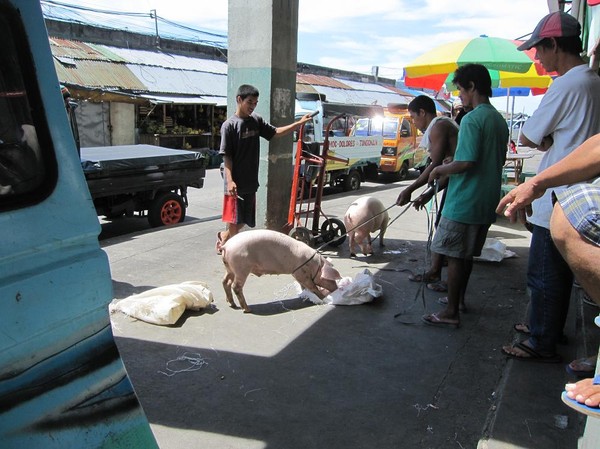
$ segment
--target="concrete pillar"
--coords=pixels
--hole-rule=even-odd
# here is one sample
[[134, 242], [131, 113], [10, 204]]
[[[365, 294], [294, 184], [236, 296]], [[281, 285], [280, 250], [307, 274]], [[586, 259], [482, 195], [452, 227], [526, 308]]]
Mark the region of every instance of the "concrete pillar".
[[[286, 125], [294, 121], [295, 91], [297, 56], [298, 0], [228, 0], [228, 116], [235, 112], [235, 94], [240, 84], [251, 84], [258, 88], [260, 93], [258, 106], [256, 112], [276, 127]], [[264, 227], [278, 231], [286, 224], [289, 204], [292, 174], [292, 135], [272, 139], [271, 143], [261, 138], [261, 149], [259, 175], [260, 187], [257, 193], [257, 227]]]

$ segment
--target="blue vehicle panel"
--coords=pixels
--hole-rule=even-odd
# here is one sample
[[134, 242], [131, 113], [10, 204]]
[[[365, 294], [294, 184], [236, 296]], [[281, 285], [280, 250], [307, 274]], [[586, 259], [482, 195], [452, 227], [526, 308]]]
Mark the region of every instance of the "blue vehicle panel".
[[98, 243], [99, 222], [85, 181], [54, 68], [45, 27], [39, 3], [31, 0], [0, 0], [0, 33], [3, 43], [0, 54], [3, 69], [0, 78], [0, 250], [0, 297], [2, 312], [0, 323], [0, 438], [2, 448], [42, 447], [47, 448], [153, 448], [157, 445], [125, 371], [113, 339], [107, 306], [113, 295], [108, 260]]

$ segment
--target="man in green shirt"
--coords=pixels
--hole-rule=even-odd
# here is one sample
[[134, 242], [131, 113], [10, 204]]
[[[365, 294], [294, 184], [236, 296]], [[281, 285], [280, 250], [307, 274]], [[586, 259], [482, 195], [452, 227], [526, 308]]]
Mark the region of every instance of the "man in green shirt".
[[501, 194], [501, 175], [506, 156], [508, 137], [508, 130], [505, 120], [490, 103], [491, 89], [491, 78], [486, 68], [478, 64], [468, 64], [457, 68], [453, 82], [458, 88], [460, 98], [464, 106], [474, 108], [463, 119], [459, 130], [457, 147], [453, 161], [435, 168], [430, 173], [429, 182], [433, 183], [444, 177], [449, 178], [445, 203], [440, 221], [430, 250], [448, 257], [448, 295], [446, 308], [439, 312], [423, 316], [423, 321], [429, 325], [458, 327], [460, 323], [459, 308], [465, 309], [465, 294], [473, 263], [473, 257], [480, 255], [490, 226], [496, 219], [495, 210]]

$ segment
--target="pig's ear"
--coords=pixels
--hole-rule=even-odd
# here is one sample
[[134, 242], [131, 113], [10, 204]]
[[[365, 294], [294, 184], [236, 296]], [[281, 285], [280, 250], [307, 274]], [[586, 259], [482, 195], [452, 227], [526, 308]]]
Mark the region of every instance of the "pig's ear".
[[326, 261], [323, 265], [321, 272], [321, 278], [334, 281], [342, 278], [340, 274], [333, 266], [329, 261]]

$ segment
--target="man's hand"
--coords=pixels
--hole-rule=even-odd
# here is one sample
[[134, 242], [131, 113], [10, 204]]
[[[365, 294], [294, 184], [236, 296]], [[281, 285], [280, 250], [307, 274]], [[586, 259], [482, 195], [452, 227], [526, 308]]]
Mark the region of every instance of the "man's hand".
[[413, 207], [417, 210], [423, 209], [429, 202], [433, 196], [434, 194], [434, 189], [430, 189], [428, 190], [427, 190], [418, 197], [413, 201]]
[[532, 214], [531, 204], [535, 199], [539, 198], [544, 194], [545, 190], [537, 185], [535, 177], [516, 187], [501, 199], [496, 210], [496, 213], [505, 215], [513, 223], [519, 221], [524, 224], [526, 221], [526, 217]]
[[314, 115], [315, 114], [311, 112], [306, 114], [298, 121], [298, 125], [300, 125], [310, 121]]
[[236, 183], [232, 180], [228, 182], [227, 183], [227, 193], [228, 195], [237, 197], [237, 187]]
[[429, 185], [433, 185], [436, 181], [442, 177], [442, 173], [440, 173], [442, 166], [437, 166], [439, 167], [436, 167], [431, 171], [429, 175], [428, 182]]
[[402, 191], [399, 195], [396, 201], [396, 205], [401, 206], [405, 205], [411, 201], [411, 194], [412, 192], [407, 188]]

